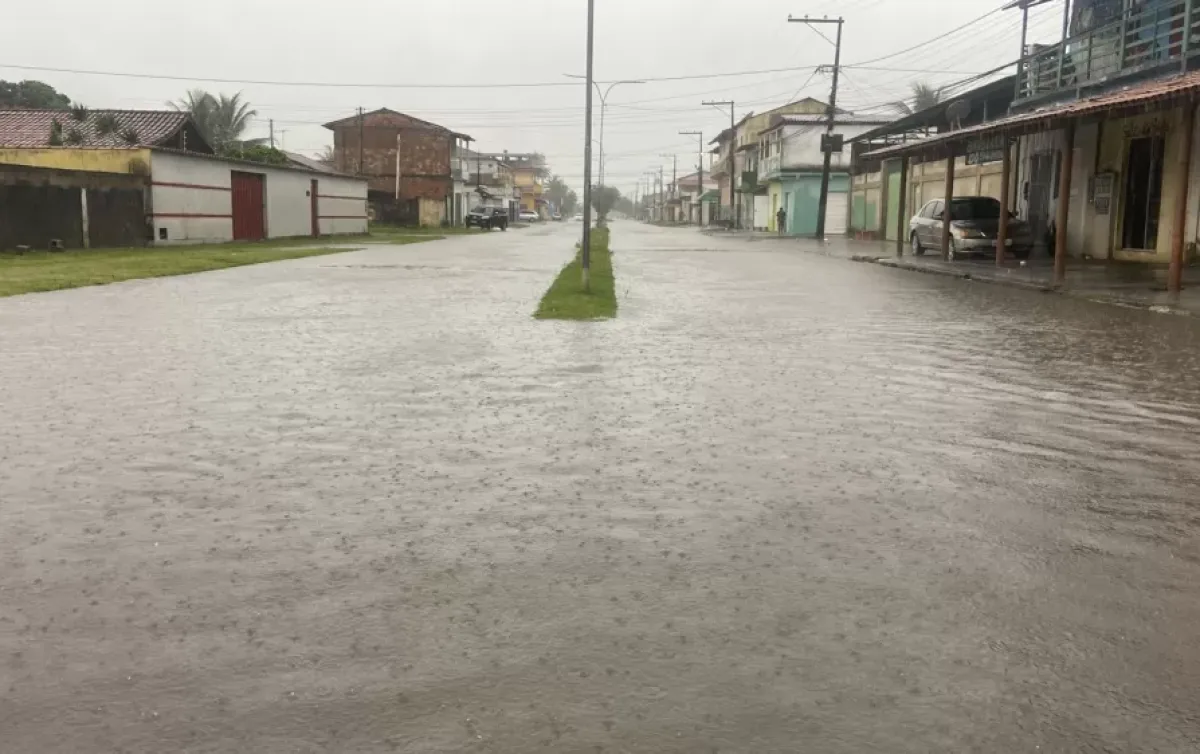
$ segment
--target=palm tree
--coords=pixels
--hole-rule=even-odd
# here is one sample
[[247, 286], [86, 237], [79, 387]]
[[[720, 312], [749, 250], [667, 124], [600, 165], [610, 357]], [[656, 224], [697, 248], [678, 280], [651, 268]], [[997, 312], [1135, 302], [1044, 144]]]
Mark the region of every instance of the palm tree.
[[920, 82], [912, 84], [912, 98], [908, 101], [903, 100], [892, 103], [892, 108], [902, 115], [911, 115], [935, 107], [941, 103], [943, 92], [941, 88], [936, 88], [924, 82]]
[[241, 92], [231, 95], [222, 94], [215, 96], [202, 89], [193, 89], [188, 92], [186, 97], [170, 104], [177, 110], [190, 113], [204, 137], [216, 151], [221, 152], [237, 141], [247, 128], [251, 119], [258, 114], [242, 98]]

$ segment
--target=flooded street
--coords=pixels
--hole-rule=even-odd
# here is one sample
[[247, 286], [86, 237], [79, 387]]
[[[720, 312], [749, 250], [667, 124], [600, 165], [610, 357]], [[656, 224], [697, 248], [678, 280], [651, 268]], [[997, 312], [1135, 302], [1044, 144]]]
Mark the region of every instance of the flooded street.
[[619, 222], [613, 232], [620, 318], [608, 323], [535, 322], [530, 316], [580, 231], [571, 224], [0, 300], [0, 514], [0, 752], [636, 752], [640, 753], [1197, 751], [1200, 736], [1200, 321], [840, 261], [771, 245]]

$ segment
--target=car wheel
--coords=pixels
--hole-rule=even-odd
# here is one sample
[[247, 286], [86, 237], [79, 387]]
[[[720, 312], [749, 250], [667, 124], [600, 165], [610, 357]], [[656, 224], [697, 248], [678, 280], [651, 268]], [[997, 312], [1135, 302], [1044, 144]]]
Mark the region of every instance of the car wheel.
[[924, 255], [925, 251], [924, 247], [922, 246], [916, 233], [911, 233], [911, 246], [914, 255], [919, 256]]

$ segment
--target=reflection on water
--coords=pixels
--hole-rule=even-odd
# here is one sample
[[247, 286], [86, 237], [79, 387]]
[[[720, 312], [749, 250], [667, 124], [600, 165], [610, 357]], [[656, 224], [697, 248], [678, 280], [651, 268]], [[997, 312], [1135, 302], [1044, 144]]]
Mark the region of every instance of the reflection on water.
[[672, 752], [1189, 751], [1200, 743], [1197, 626], [1200, 328], [1186, 320], [905, 273], [668, 230], [620, 224], [614, 234], [622, 317], [601, 325], [533, 322], [530, 308], [570, 251], [571, 229], [470, 238], [309, 262], [0, 301], [5, 423], [0, 424], [0, 597], [0, 739], [15, 751], [588, 751]]

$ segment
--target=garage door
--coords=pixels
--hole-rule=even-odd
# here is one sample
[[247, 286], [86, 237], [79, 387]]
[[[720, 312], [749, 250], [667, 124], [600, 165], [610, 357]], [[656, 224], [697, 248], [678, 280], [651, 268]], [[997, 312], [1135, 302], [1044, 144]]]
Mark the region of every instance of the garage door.
[[828, 196], [826, 211], [825, 228], [825, 236], [840, 236], [845, 235], [847, 231], [848, 193], [835, 193], [831, 192]]
[[231, 177], [232, 195], [233, 234], [234, 240], [260, 240], [265, 238], [265, 214], [264, 210], [265, 184], [263, 175], [232, 171]]

